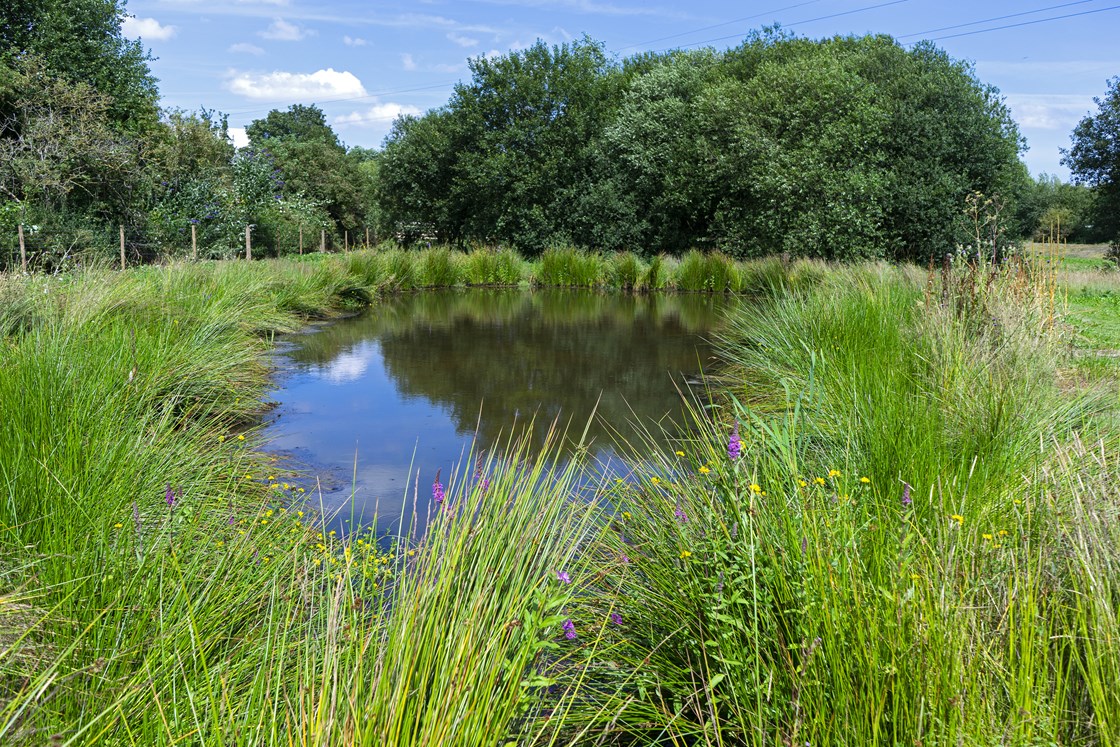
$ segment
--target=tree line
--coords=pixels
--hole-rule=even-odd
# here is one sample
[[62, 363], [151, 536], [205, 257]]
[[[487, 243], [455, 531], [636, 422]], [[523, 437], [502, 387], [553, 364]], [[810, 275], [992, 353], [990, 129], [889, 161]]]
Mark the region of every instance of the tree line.
[[[1070, 240], [1098, 240], [1114, 228], [1099, 207], [1109, 179], [1088, 179], [1094, 189], [1045, 177], [1032, 181], [1019, 158], [1025, 144], [997, 90], [979, 81], [970, 65], [925, 42], [906, 49], [887, 36], [839, 37], [814, 42], [774, 29], [758, 30], [733, 49], [647, 53], [617, 60], [590, 38], [551, 47], [540, 41], [526, 49], [470, 60], [470, 79], [457, 84], [448, 103], [421, 116], [400, 117], [380, 150], [344, 146], [318, 106], [299, 104], [271, 112], [247, 126], [248, 147], [234, 148], [224, 114], [163, 109], [142, 46], [121, 36], [121, 0], [14, 0], [0, 9], [0, 229], [9, 245], [18, 223], [32, 228], [42, 257], [59, 259], [75, 246], [113, 246], [118, 225], [125, 225], [135, 253], [156, 255], [186, 249], [193, 231], [203, 256], [229, 256], [242, 247], [245, 225], [253, 225], [255, 254], [294, 250], [306, 232], [313, 247], [324, 232], [335, 246], [372, 228], [376, 235], [411, 242], [509, 246], [531, 257], [554, 245], [652, 254], [711, 248], [740, 258], [778, 253], [839, 259], [873, 257], [922, 261], [943, 254], [971, 237], [965, 200], [983, 193], [1001, 237], [1029, 236], [1059, 221]], [[1076, 175], [1085, 158], [1077, 147], [1067, 155]]]

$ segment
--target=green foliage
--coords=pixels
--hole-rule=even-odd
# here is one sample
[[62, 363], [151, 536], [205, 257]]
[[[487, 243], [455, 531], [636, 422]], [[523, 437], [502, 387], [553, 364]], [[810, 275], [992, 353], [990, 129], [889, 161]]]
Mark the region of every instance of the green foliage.
[[522, 281], [525, 273], [522, 268], [523, 261], [516, 253], [509, 249], [498, 249], [478, 248], [467, 255], [465, 272], [467, 282], [476, 285], [515, 285]]
[[533, 276], [535, 284], [559, 287], [594, 287], [603, 280], [603, 262], [599, 256], [573, 248], [553, 248], [545, 251], [541, 256]]
[[1113, 259], [1120, 258], [1120, 77], [1110, 79], [1108, 91], [1103, 99], [1095, 98], [1098, 109], [1097, 113], [1083, 118], [1072, 133], [1072, 147], [1063, 153], [1063, 163], [1070, 168], [1076, 180], [1094, 187], [1095, 201], [1093, 212], [1094, 230], [1111, 242]]
[[734, 264], [728, 257], [719, 253], [710, 253], [706, 254], [693, 250], [682, 256], [676, 275], [676, 286], [679, 290], [713, 292], [738, 292], [740, 284], [739, 277]]
[[1075, 243], [1091, 243], [1098, 240], [1091, 223], [1094, 198], [1092, 190], [1084, 185], [1064, 183], [1056, 176], [1041, 174], [1019, 197], [1016, 213], [1019, 234], [1037, 241], [1060, 239]]
[[977, 191], [1011, 202], [1028, 184], [1018, 157], [1023, 142], [996, 90], [979, 82], [970, 66], [925, 43], [907, 50], [886, 36], [850, 37], [813, 41], [764, 30], [725, 54], [707, 50], [646, 55], [620, 66], [607, 64], [598, 45], [586, 41], [551, 49], [542, 44], [498, 58], [472, 61], [472, 82], [460, 85], [448, 105], [423, 117], [399, 119], [388, 139], [379, 170], [380, 215], [384, 230], [412, 240], [424, 236], [457, 243], [504, 241], [531, 255], [553, 245], [680, 254], [690, 248], [718, 249], [738, 259], [780, 253], [836, 259], [879, 257], [925, 261], [963, 241], [956, 218], [967, 194]]

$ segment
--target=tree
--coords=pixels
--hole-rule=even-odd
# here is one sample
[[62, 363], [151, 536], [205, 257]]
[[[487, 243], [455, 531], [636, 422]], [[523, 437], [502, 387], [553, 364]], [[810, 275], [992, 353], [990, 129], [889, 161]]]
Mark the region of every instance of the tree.
[[135, 134], [150, 131], [158, 121], [158, 88], [147, 64], [150, 58], [139, 42], [122, 37], [121, 24], [126, 15], [123, 0], [5, 0], [0, 6], [0, 63], [9, 63], [28, 54], [37, 55], [52, 74], [74, 82], [81, 82], [109, 98], [108, 116], [114, 127]]
[[286, 111], [272, 110], [265, 118], [253, 121], [246, 129], [251, 148], [268, 152], [274, 158], [277, 170], [283, 177], [279, 185], [285, 195], [302, 195], [326, 209], [340, 234], [344, 230], [355, 232], [364, 228], [366, 213], [367, 176], [358, 168], [360, 160], [347, 158], [347, 152], [317, 106], [296, 104]]
[[1103, 99], [1094, 98], [1098, 112], [1082, 119], [1071, 134], [1072, 148], [1063, 151], [1062, 163], [1070, 169], [1076, 182], [1087, 184], [1093, 188], [1095, 193], [1094, 217], [1096, 230], [1102, 233], [1111, 243], [1110, 257], [1120, 262], [1120, 76], [1109, 80], [1109, 90]]

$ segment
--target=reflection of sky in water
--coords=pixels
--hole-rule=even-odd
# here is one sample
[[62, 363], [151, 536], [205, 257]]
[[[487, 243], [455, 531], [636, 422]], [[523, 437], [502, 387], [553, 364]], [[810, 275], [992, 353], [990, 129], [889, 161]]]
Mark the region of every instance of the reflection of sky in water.
[[[542, 320], [540, 297], [516, 291], [500, 295], [434, 294], [388, 301], [361, 317], [341, 321], [292, 338], [293, 345], [280, 358], [280, 388], [271, 396], [279, 404], [267, 433], [273, 450], [292, 456], [293, 465], [320, 478], [324, 508], [339, 511], [340, 519], [371, 520], [376, 510], [383, 531], [411, 512], [415, 500], [422, 522], [437, 469], [444, 480], [470, 457], [477, 430], [478, 449], [498, 451], [508, 434], [534, 415], [531, 409], [570, 420], [577, 437], [598, 397], [614, 425], [633, 409], [639, 418], [661, 419], [680, 404], [673, 378], [709, 355], [701, 338], [719, 318], [716, 307], [684, 330], [674, 309], [658, 302], [648, 308], [629, 300], [594, 297], [594, 306], [580, 321], [568, 323], [548, 305], [552, 318]], [[612, 471], [624, 471], [605, 428], [592, 428], [595, 458], [612, 461]], [[561, 296], [558, 302], [580, 311], [581, 295]], [[650, 350], [649, 360], [638, 360], [641, 350]], [[501, 304], [500, 313], [493, 313], [488, 304]]]

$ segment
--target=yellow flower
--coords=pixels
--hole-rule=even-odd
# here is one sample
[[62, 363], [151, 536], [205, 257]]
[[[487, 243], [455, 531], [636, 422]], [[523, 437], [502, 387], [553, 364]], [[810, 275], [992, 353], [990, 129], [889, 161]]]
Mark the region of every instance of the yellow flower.
[[410, 549], [407, 554], [408, 554], [409, 557], [413, 557], [415, 555], [416, 551], [415, 549]]
[[268, 519], [261, 519], [260, 522], [262, 524], [266, 524], [268, 523]]
[[954, 521], [961, 525], [963, 524], [964, 517], [959, 514], [954, 514], [950, 516], [951, 521]]
[[627, 511], [623, 511], [622, 516], [624, 520], [628, 520], [632, 518], [632, 514], [631, 513]]
[[1007, 530], [1000, 530], [998, 534], [1002, 537], [1003, 536], [1007, 536], [1008, 534]]
[[281, 484], [284, 490], [288, 490], [291, 488], [290, 487], [289, 483], [285, 482]]
[[985, 533], [983, 534], [982, 535], [982, 539], [990, 541], [993, 539], [993, 534], [989, 533]]
[[224, 541], [220, 540], [216, 542], [217, 547], [221, 547], [225, 545]]
[[803, 488], [807, 487], [808, 483], [803, 479], [799, 479], [798, 482], [799, 486]]
[[762, 491], [761, 487], [757, 484], [752, 483], [749, 488], [752, 493], [761, 493]]
[[651, 482], [655, 485], [657, 485], [661, 482], [660, 478], [656, 477], [652, 477], [654, 478], [651, 478]]
[[680, 553], [680, 559], [686, 559], [692, 556], [691, 552], [687, 550], [685, 550]]
[[680, 457], [684, 457], [685, 455], [686, 454], [682, 451], [679, 451], [679, 450], [675, 452], [676, 456]]
[[921, 579], [920, 575], [916, 573], [911, 573], [909, 578], [913, 581], [916, 581]]
[[239, 441], [243, 441], [246, 439], [245, 438], [244, 434], [239, 434], [237, 438]]
[[706, 466], [701, 466], [698, 470], [700, 474], [705, 474], [705, 475], [710, 473], [710, 468]]
[[225, 435], [219, 435], [217, 439], [219, 443], [223, 443], [226, 439]]
[[273, 482], [274, 483], [270, 483], [269, 488], [270, 489], [275, 489], [279, 487], [278, 484]]
[[304, 516], [304, 513], [301, 509], [300, 511], [297, 511], [297, 515], [300, 519], [301, 518]]
[[820, 477], [816, 477], [814, 481], [817, 484], [823, 486], [826, 482], [824, 478]]
[[831, 477], [836, 477], [841, 476], [842, 473], [838, 470], [832, 469], [831, 468], [828, 474], [828, 475], [831, 479]]
[[244, 478], [245, 479], [249, 480], [253, 479], [253, 475], [251, 473], [247, 473]]
[[870, 483], [870, 479], [868, 477], [864, 476], [860, 477], [859, 481], [864, 484], [868, 484]]
[[305, 491], [305, 489], [301, 487], [297, 489], [299, 493], [304, 493]]
[[273, 475], [269, 475], [266, 480], [273, 481], [275, 480], [275, 476]]
[[1019, 499], [1015, 499], [1014, 501], [1014, 505], [1021, 505], [1022, 503], [1023, 502]]

